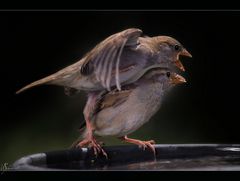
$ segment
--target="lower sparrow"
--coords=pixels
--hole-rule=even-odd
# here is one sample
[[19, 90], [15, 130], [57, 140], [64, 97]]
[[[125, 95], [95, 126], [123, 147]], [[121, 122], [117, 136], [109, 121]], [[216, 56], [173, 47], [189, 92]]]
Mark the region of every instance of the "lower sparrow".
[[[83, 125], [82, 128], [83, 132], [82, 137], [84, 138], [82, 142], [77, 142], [72, 146], [77, 147], [83, 147], [88, 145], [93, 147], [95, 155], [101, 152], [106, 156], [108, 155], [105, 152], [97, 142], [93, 135], [104, 136], [113, 136], [117, 137], [126, 142], [136, 144], [144, 148], [148, 148], [152, 150], [155, 155], [154, 140], [147, 141], [143, 141], [135, 139], [128, 138], [127, 135], [135, 131], [150, 119], [158, 110], [160, 108], [163, 97], [167, 90], [168, 90], [175, 85], [186, 82], [183, 77], [175, 73], [171, 72], [167, 69], [156, 68], [150, 70], [142, 77], [137, 81], [135, 83], [123, 86], [121, 91], [113, 90], [109, 92], [105, 91], [99, 92], [95, 97], [97, 102], [95, 106], [90, 112], [90, 116], [91, 124]], [[94, 133], [88, 131], [89, 129], [89, 125]]]

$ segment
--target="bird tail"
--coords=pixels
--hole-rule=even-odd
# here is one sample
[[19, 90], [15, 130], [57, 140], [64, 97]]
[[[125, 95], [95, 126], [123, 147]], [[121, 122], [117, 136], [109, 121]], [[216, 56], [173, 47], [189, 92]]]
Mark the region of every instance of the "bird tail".
[[15, 93], [18, 94], [24, 91], [33, 87], [45, 84], [52, 84], [57, 85], [66, 86], [66, 83], [70, 80], [72, 76], [75, 76], [84, 61], [79, 61], [57, 72], [46, 77], [31, 83], [22, 88]]
[[16, 94], [18, 94], [24, 91], [33, 87], [45, 84], [50, 84], [54, 82], [55, 79], [56, 81], [56, 75], [54, 74], [51, 75], [46, 77], [39, 80], [33, 82], [25, 86], [16, 92]]

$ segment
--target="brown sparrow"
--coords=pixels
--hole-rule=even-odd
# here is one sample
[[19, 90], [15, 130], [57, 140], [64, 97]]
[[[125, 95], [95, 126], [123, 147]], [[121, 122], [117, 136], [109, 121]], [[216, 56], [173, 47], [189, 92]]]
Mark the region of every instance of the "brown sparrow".
[[90, 133], [92, 128], [90, 121], [90, 113], [95, 106], [97, 97], [99, 91], [106, 90], [111, 91], [111, 88], [116, 88], [120, 91], [122, 85], [130, 84], [136, 81], [147, 71], [156, 67], [169, 68], [174, 64], [182, 70], [185, 70], [179, 59], [180, 55], [191, 57], [191, 54], [176, 40], [168, 36], [145, 37], [141, 37], [142, 32], [140, 29], [130, 28], [118, 33], [114, 34], [98, 44], [98, 45], [85, 55], [81, 60], [49, 76], [34, 82], [24, 87], [16, 92], [18, 93], [35, 86], [45, 84], [50, 84], [64, 86], [66, 94], [70, 94], [79, 90], [84, 90], [88, 92], [88, 99], [84, 111], [84, 115], [86, 122], [86, 126]]
[[155, 67], [164, 67], [166, 68], [174, 64], [182, 70], [184, 71], [184, 67], [179, 60], [180, 55], [191, 57], [191, 54], [176, 40], [168, 36], [145, 37], [141, 37], [142, 32], [140, 29], [130, 28], [118, 33], [114, 34], [98, 44], [98, 45], [85, 55], [81, 60], [53, 74], [30, 84], [17, 91], [18, 93], [35, 86], [45, 84], [50, 84], [64, 86], [67, 93], [73, 92], [74, 90], [97, 91], [106, 89], [110, 91], [112, 87], [117, 87], [118, 90], [121, 90], [121, 85], [128, 84], [134, 82], [144, 74], [148, 70]]
[[106, 157], [107, 155], [105, 152], [97, 142], [93, 135], [94, 134], [100, 136], [114, 136], [119, 138], [126, 142], [136, 144], [144, 148], [150, 148], [155, 154], [154, 141], [143, 141], [135, 139], [128, 138], [127, 135], [133, 132], [145, 123], [157, 112], [160, 107], [164, 94], [172, 87], [177, 84], [186, 82], [183, 77], [175, 73], [169, 71], [169, 69], [156, 68], [150, 70], [134, 83], [127, 85], [123, 85], [121, 91], [113, 90], [109, 92], [105, 91], [99, 92], [96, 96], [97, 98], [95, 107], [91, 111], [89, 119], [91, 120], [91, 129], [94, 130], [89, 132], [88, 124], [82, 126], [83, 130], [82, 138], [83, 137], [83, 141], [75, 143], [73, 147], [83, 147], [87, 145], [93, 147], [95, 154], [102, 152]]

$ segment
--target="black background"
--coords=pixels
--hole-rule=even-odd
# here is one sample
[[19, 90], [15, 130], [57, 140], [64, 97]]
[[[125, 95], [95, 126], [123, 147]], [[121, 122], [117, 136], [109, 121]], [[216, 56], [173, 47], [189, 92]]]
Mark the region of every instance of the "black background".
[[[159, 143], [240, 143], [239, 125], [239, 80], [240, 24], [240, 11], [225, 12], [221, 11], [95, 11], [88, 12], [84, 11], [21, 11], [17, 12], [9, 11], [0, 13], [0, 57], [1, 67], [0, 71], [1, 79], [1, 124], [0, 128], [1, 154], [0, 161], [10, 162], [24, 155], [42, 151], [63, 149], [69, 146], [78, 135], [77, 128], [82, 117], [82, 111], [85, 99], [84, 94], [70, 98], [64, 95], [62, 88], [51, 86], [44, 86], [33, 89], [16, 96], [15, 91], [27, 84], [59, 70], [77, 61], [100, 41], [112, 34], [127, 28], [134, 27], [142, 29], [145, 34], [150, 36], [169, 35], [180, 41], [188, 50], [193, 55], [193, 59], [181, 58], [186, 70], [183, 74], [189, 82], [176, 88], [169, 96], [169, 100], [165, 101], [162, 108], [152, 121], [148, 123], [134, 134], [134, 138], [149, 139], [154, 139]], [[116, 144], [113, 140], [110, 144]]]

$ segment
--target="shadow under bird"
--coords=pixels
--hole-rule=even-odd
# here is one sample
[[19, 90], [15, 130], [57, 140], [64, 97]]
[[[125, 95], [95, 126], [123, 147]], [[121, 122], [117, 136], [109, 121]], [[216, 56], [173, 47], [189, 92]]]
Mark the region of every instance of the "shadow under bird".
[[[136, 144], [142, 147], [151, 149], [155, 155], [154, 141], [144, 141], [128, 138], [127, 135], [135, 131], [150, 119], [160, 108], [164, 95], [168, 92], [170, 88], [177, 84], [186, 83], [185, 79], [181, 76], [173, 72], [171, 72], [167, 69], [156, 68], [150, 70], [138, 80], [131, 84], [122, 86], [122, 91], [117, 91], [117, 89], [110, 91], [101, 91], [97, 96], [96, 106], [92, 109], [90, 118], [93, 132], [94, 135], [103, 136], [114, 136], [119, 138], [126, 142]], [[86, 123], [81, 126], [83, 140], [80, 142], [76, 141], [71, 147], [83, 147], [90, 144], [96, 154], [100, 152], [107, 156], [105, 152], [97, 142], [90, 130], [86, 128]]]

